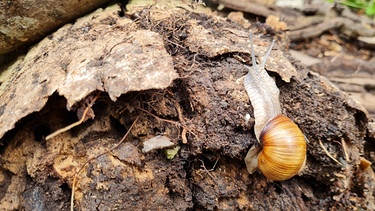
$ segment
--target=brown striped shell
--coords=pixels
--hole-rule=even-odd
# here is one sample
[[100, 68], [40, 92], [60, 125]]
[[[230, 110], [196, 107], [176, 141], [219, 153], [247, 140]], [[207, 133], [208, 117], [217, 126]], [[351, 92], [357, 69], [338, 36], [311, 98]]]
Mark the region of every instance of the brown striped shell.
[[287, 117], [282, 115], [278, 115], [267, 122], [260, 135], [260, 139], [262, 144], [262, 149], [258, 156], [258, 167], [263, 174], [270, 180], [279, 181], [286, 180], [294, 176], [303, 169], [306, 161], [306, 141], [304, 136], [298, 126]]

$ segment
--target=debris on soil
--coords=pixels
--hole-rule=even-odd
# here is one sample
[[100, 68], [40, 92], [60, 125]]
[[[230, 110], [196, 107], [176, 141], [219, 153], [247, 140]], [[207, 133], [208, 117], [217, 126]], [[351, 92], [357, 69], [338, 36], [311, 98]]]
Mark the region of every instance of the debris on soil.
[[163, 136], [159, 135], [154, 137], [153, 137], [144, 141], [143, 142], [143, 147], [142, 152], [147, 153], [153, 150], [157, 149], [161, 149], [171, 147], [175, 145], [174, 143], [169, 140], [171, 139], [166, 136]]
[[[167, 149], [164, 151], [167, 159], [172, 159], [176, 156], [178, 152], [181, 148], [180, 146], [177, 146], [171, 149]], [[371, 166], [371, 163], [370, 164]]]
[[[273, 49], [266, 67], [275, 79], [279, 89], [283, 113], [295, 121], [309, 140], [306, 169], [298, 176], [283, 182], [268, 181], [258, 170], [249, 176], [244, 161], [247, 151], [256, 141], [253, 129], [254, 120], [243, 118], [252, 114], [252, 108], [241, 79], [248, 72], [249, 50], [249, 29], [254, 34], [255, 55], [262, 59], [272, 39], [254, 24], [250, 29], [223, 18], [181, 8], [159, 9], [151, 5], [120, 17], [118, 5], [98, 11], [62, 28], [39, 44], [11, 67], [15, 70], [1, 86], [0, 122], [1, 127], [0, 209], [53, 209], [68, 210], [74, 177], [78, 177], [73, 199], [76, 210], [98, 209], [147, 210], [169, 209], [174, 210], [236, 210], [240, 209], [265, 210], [374, 209], [375, 181], [373, 166], [363, 169], [364, 159], [375, 164], [375, 135], [366, 110], [323, 77], [300, 66], [277, 47]], [[48, 140], [43, 137], [78, 120], [77, 113], [72, 108], [96, 90], [103, 92], [92, 107], [95, 117]], [[159, 135], [170, 138], [181, 149], [169, 160], [161, 149], [142, 154], [143, 141]], [[114, 147], [125, 133], [130, 133], [123, 144], [95, 159], [89, 159]], [[75, 172], [90, 160], [78, 176]], [[334, 163], [326, 152], [342, 164]], [[138, 118], [132, 129], [131, 124]]]

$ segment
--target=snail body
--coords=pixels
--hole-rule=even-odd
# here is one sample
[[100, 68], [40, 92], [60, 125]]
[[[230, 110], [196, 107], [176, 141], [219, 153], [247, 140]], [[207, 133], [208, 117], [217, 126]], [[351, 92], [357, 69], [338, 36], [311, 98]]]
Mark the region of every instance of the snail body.
[[279, 101], [279, 90], [276, 85], [274, 80], [270, 77], [264, 68], [265, 63], [274, 43], [273, 41], [268, 51], [263, 62], [259, 68], [257, 65], [255, 59], [253, 46], [251, 37], [252, 61], [253, 65], [253, 69], [249, 69], [248, 73], [244, 79], [244, 85], [249, 97], [253, 107], [255, 119], [255, 124], [254, 129], [257, 140], [259, 141], [259, 137], [262, 130], [267, 122], [274, 117], [281, 114], [281, 109]]
[[306, 142], [305, 137], [297, 125], [287, 117], [281, 114], [281, 107], [279, 101], [279, 90], [276, 85], [274, 80], [269, 76], [264, 68], [265, 63], [274, 43], [270, 47], [260, 67], [256, 66], [252, 40], [250, 35], [251, 42], [253, 70], [250, 69], [244, 80], [244, 85], [253, 107], [255, 122], [254, 131], [260, 147], [253, 146], [249, 151], [245, 159], [248, 172], [252, 174], [258, 167], [264, 176], [271, 180], [278, 181], [286, 180], [294, 176], [303, 170], [306, 160]]

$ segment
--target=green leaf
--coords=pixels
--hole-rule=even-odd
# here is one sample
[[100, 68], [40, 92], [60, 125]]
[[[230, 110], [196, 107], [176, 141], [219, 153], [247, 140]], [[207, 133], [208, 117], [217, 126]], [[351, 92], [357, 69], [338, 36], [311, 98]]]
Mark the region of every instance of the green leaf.
[[375, 14], [375, 8], [373, 7], [367, 7], [365, 11], [366, 15], [371, 16]]
[[171, 149], [167, 149], [164, 151], [167, 158], [168, 159], [170, 160], [173, 159], [178, 152], [181, 147], [179, 146], [177, 146]]

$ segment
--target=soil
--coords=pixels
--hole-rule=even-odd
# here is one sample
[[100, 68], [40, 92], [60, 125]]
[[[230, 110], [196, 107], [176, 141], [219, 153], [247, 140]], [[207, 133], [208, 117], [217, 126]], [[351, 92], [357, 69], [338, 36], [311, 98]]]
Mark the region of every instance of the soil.
[[[255, 36], [256, 56], [261, 59], [271, 40], [259, 24], [253, 25], [248, 29], [227, 19], [179, 8], [161, 12], [151, 7], [122, 17], [118, 14], [118, 19], [130, 19], [138, 30], [148, 30], [159, 34], [163, 39], [165, 49], [172, 58], [174, 69], [179, 75], [166, 89], [157, 88], [140, 91], [126, 91], [115, 100], [104, 90], [92, 92], [67, 110], [68, 100], [56, 92], [50, 96], [43, 108], [23, 118], [1, 138], [0, 181], [0, 209], [11, 210], [46, 210], [50, 209], [69, 210], [71, 193], [74, 187], [74, 206], [76, 210], [282, 210], [339, 210], [374, 209], [375, 182], [374, 165], [366, 166], [366, 160], [375, 163], [375, 135], [369, 115], [362, 107], [322, 76], [305, 68], [287, 54], [282, 53], [266, 66], [279, 88], [283, 113], [292, 119], [301, 129], [309, 140], [306, 167], [300, 174], [287, 181], [275, 182], [268, 180], [258, 171], [249, 176], [243, 160], [250, 147], [256, 143], [253, 127], [255, 119], [245, 120], [246, 113], [253, 117], [252, 107], [243, 85], [243, 77], [251, 64], [247, 47], [249, 29]], [[168, 136], [174, 145], [182, 147], [172, 159], [166, 157], [164, 149], [155, 149], [148, 153], [142, 153], [143, 142], [158, 135]], [[83, 114], [77, 111], [90, 106], [88, 102], [99, 95], [92, 108], [91, 119], [48, 140], [44, 139], [50, 133], [77, 121]], [[111, 151], [107, 150], [116, 146], [126, 133], [125, 141]], [[282, 75], [289, 65], [296, 69]], [[116, 27], [115, 18], [109, 25]], [[196, 29], [200, 29], [201, 35], [196, 34]], [[275, 51], [281, 52], [279, 46]], [[289, 59], [292, 63], [284, 63]]]

